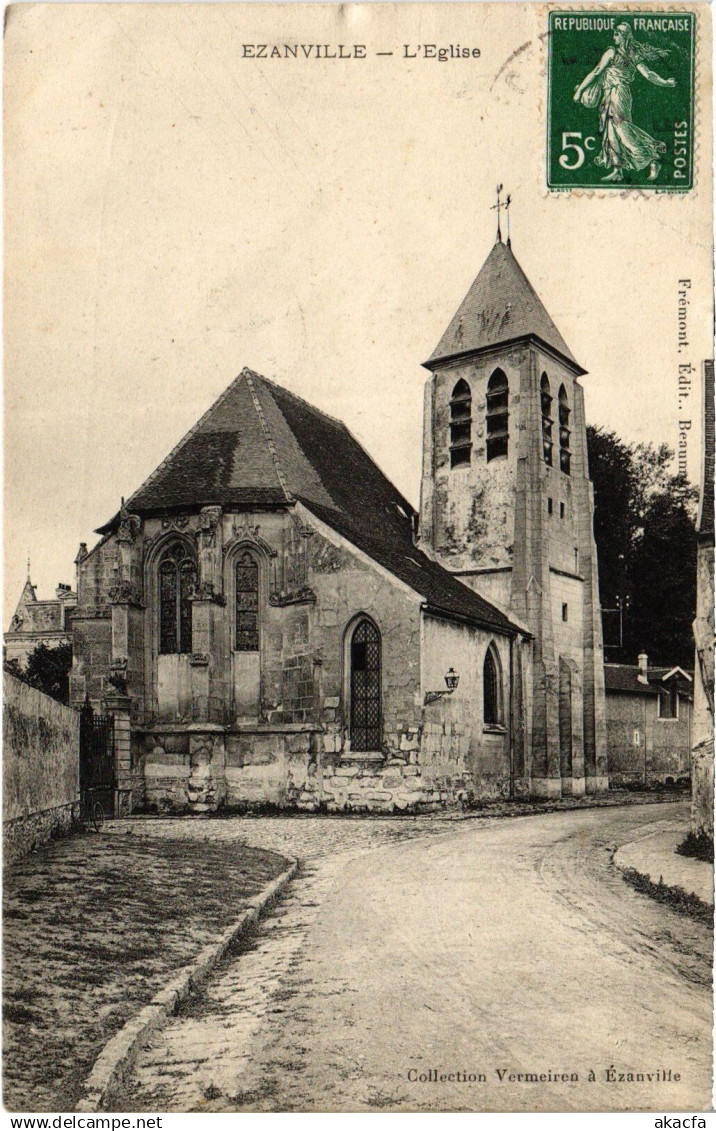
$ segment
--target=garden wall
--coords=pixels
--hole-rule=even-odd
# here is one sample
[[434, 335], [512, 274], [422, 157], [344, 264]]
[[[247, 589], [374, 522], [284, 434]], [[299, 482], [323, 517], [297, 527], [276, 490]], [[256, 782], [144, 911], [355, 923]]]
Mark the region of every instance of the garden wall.
[[79, 797], [79, 713], [55, 700], [6, 672], [4, 678], [3, 745], [3, 849], [5, 865], [25, 854], [71, 824], [73, 812]]

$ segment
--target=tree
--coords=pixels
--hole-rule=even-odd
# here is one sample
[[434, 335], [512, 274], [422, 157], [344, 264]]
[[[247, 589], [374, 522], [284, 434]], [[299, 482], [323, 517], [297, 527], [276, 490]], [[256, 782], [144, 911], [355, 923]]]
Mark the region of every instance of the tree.
[[28, 683], [63, 703], [69, 703], [69, 676], [72, 666], [72, 645], [68, 643], [51, 648], [40, 642], [28, 657], [26, 667], [23, 674]]
[[600, 595], [603, 610], [615, 610], [621, 605], [623, 634], [621, 648], [614, 632], [617, 614], [605, 612], [605, 633], [607, 659], [633, 662], [640, 651], [645, 651], [653, 663], [690, 667], [693, 662], [692, 622], [695, 614], [696, 536], [694, 523], [697, 493], [684, 477], [671, 473], [673, 453], [666, 445], [626, 444], [612, 431], [591, 427], [587, 428], [590, 471], [594, 486], [595, 509], [594, 528], [599, 561]]

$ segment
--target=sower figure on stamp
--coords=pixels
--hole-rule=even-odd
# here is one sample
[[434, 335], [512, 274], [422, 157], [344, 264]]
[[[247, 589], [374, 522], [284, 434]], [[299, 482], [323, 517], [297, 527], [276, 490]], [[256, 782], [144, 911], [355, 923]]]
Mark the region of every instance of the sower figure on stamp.
[[631, 86], [637, 71], [652, 84], [663, 87], [675, 87], [675, 78], [662, 78], [645, 64], [666, 55], [668, 51], [635, 41], [630, 25], [622, 23], [614, 31], [614, 46], [608, 48], [597, 65], [575, 89], [574, 100], [590, 108], [599, 107], [599, 129], [602, 141], [601, 150], [594, 163], [612, 170], [603, 179], [607, 181], [622, 181], [624, 169], [638, 171], [650, 166], [648, 178], [651, 182], [657, 178], [661, 167], [660, 160], [666, 149], [665, 144], [654, 139], [632, 121], [632, 99]]

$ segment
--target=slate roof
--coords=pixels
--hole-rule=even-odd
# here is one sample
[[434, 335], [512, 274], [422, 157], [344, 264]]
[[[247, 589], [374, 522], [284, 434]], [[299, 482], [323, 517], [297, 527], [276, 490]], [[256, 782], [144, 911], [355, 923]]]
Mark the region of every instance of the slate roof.
[[432, 368], [438, 362], [516, 340], [534, 338], [554, 351], [579, 375], [586, 372], [576, 361], [539, 297], [524, 273], [509, 245], [497, 241], [482, 268], [425, 367]]
[[[143, 516], [219, 504], [225, 511], [282, 507], [299, 500], [315, 515], [423, 597], [429, 609], [503, 632], [523, 631], [504, 614], [423, 553], [413, 543], [413, 509], [344, 425], [270, 380], [245, 368], [125, 505], [129, 511]], [[117, 524], [118, 515], [96, 532], [108, 534]]]
[[[672, 680], [664, 683], [665, 676], [674, 669], [667, 667], [647, 667], [649, 683], [645, 684], [638, 680], [639, 670], [638, 665], [615, 664], [604, 664], [605, 680], [605, 688], [607, 692], [635, 694], [646, 696], [655, 696], [671, 687]], [[674, 676], [679, 693], [690, 698], [692, 693], [691, 684], [682, 676], [678, 674]]]
[[706, 360], [703, 366], [703, 380], [704, 384], [703, 395], [703, 467], [699, 513], [697, 528], [699, 535], [714, 537], [714, 463], [716, 444], [715, 410], [714, 403], [714, 360]]

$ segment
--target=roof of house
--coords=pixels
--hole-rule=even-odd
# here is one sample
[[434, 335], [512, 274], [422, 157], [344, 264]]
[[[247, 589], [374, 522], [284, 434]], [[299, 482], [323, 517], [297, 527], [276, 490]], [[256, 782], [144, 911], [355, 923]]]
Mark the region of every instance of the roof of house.
[[586, 372], [576, 361], [539, 297], [524, 273], [509, 245], [498, 240], [492, 250], [430, 358], [424, 365], [431, 369], [436, 363], [516, 340], [528, 338], [536, 340], [555, 352], [579, 375]]
[[684, 672], [680, 667], [654, 667], [650, 665], [647, 669], [648, 683], [641, 682], [638, 678], [640, 670], [638, 665], [616, 664], [604, 664], [605, 678], [605, 688], [607, 692], [636, 694], [646, 696], [655, 696], [672, 687], [672, 680], [676, 680], [676, 688], [682, 695], [690, 697], [692, 673]]
[[706, 360], [703, 366], [703, 468], [697, 529], [699, 534], [714, 536], [714, 462], [716, 447], [716, 428], [714, 398], [714, 360]]
[[[428, 609], [507, 633], [524, 631], [504, 614], [423, 553], [413, 542], [414, 509], [382, 472], [346, 426], [270, 380], [245, 368], [139, 489], [125, 503], [127, 510], [146, 517], [172, 510], [218, 505], [228, 510], [285, 506], [300, 501], [313, 513], [424, 598]], [[105, 535], [117, 526], [118, 514], [97, 532]]]

